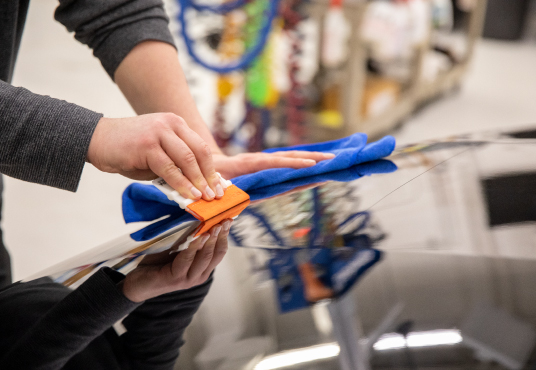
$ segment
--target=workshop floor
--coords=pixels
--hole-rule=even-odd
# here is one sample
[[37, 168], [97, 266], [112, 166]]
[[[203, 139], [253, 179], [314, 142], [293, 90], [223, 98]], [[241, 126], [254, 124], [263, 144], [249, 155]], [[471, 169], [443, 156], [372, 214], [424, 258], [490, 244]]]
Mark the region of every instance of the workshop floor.
[[[120, 201], [121, 192], [131, 181], [116, 175], [102, 174], [87, 164], [78, 192], [70, 193], [7, 178], [5, 182], [5, 202], [2, 225], [5, 232], [5, 241], [12, 255], [15, 279], [24, 278], [65, 259], [137, 228], [139, 226], [125, 226], [121, 216]], [[400, 142], [410, 142], [464, 132], [522, 127], [536, 122], [536, 42], [511, 43], [483, 41], [477, 47], [474, 63], [461, 91], [429, 105], [409, 120], [395, 134]], [[133, 115], [133, 111], [87, 47], [80, 44], [59, 24], [53, 21], [52, 17], [57, 1], [53, 0], [32, 1], [13, 84], [28, 88], [34, 92], [60, 98], [103, 113], [110, 118]]]

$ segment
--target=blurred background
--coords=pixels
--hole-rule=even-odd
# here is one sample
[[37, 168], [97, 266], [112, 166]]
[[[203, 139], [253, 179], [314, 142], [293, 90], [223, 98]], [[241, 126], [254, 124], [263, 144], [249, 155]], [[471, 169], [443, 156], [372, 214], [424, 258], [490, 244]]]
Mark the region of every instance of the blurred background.
[[[234, 1], [227, 3], [241, 6], [224, 16], [208, 10], [185, 9], [181, 18], [178, 1], [165, 0], [179, 51], [179, 58], [201, 113], [212, 129], [220, 145], [230, 154], [337, 138], [364, 131], [372, 140], [391, 133], [401, 145], [466, 133], [531, 129], [536, 119], [536, 0], [418, 0], [394, 1], [322, 0], [258, 0], [247, 2]], [[139, 229], [140, 225], [125, 225], [121, 213], [121, 193], [131, 181], [120, 176], [104, 174], [87, 165], [77, 194], [5, 178], [5, 196], [3, 224], [5, 243], [11, 254], [15, 280], [19, 280], [116, 237]], [[66, 100], [113, 117], [133, 116], [134, 112], [88, 48], [78, 43], [52, 16], [58, 1], [40, 0], [31, 4], [13, 82], [34, 92]], [[236, 299], [240, 303], [240, 284], [251, 285], [246, 272], [233, 268], [233, 263], [249, 258], [232, 248], [201, 314], [211, 328], [194, 322], [198, 334], [189, 334], [190, 340], [180, 361], [192, 369], [223, 369], [221, 355], [207, 354], [200, 358], [202, 347], [225, 340], [209, 336], [220, 327], [216, 301]], [[235, 323], [237, 332], [226, 331], [236, 339], [252, 328], [232, 315], [227, 317], [230, 323]], [[305, 317], [295, 315], [278, 324], [281, 328], [294, 322], [306, 327], [309, 323]], [[221, 71], [221, 66], [250, 58], [247, 68]], [[482, 261], [461, 262], [468, 269], [478, 269]], [[394, 368], [388, 358], [377, 363], [378, 367]], [[500, 315], [487, 306], [475, 312]], [[457, 266], [459, 257], [449, 256], [449, 266]], [[436, 266], [432, 256], [421, 261], [428, 266]], [[274, 348], [261, 340], [258, 348]], [[461, 360], [460, 367], [452, 365], [443, 368], [468, 368]], [[246, 318], [254, 314], [247, 310], [239, 313]], [[375, 270], [376, 279], [383, 279], [380, 270]], [[531, 267], [520, 262], [514, 269]], [[253, 56], [248, 52], [255, 49], [261, 51]], [[535, 239], [531, 228], [527, 238]], [[442, 276], [451, 276], [447, 267]], [[389, 302], [384, 305], [396, 307], [396, 302]], [[235, 309], [230, 303], [227, 314]], [[407, 284], [421, 284], [410, 279]], [[328, 363], [317, 368], [331, 368]]]

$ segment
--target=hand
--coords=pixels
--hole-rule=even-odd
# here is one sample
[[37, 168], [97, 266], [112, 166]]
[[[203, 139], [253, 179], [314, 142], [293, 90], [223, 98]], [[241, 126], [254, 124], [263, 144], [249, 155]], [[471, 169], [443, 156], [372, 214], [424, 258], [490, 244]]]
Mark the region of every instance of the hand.
[[198, 134], [191, 130], [182, 118], [171, 113], [157, 113], [128, 118], [111, 119], [107, 118], [102, 118], [97, 125], [88, 149], [87, 160], [100, 170], [105, 172], [116, 173], [137, 180], [149, 180], [161, 177], [184, 197], [198, 201], [202, 196], [206, 201], [221, 197], [224, 193], [218, 176], [215, 171], [211, 151], [209, 147]]
[[229, 156], [219, 153], [213, 154], [213, 160], [216, 171], [220, 172], [225, 179], [231, 179], [235, 177], [256, 172], [263, 170], [275, 168], [290, 168], [297, 169], [314, 166], [318, 162], [336, 157], [330, 153], [299, 151], [282, 151], [271, 153], [244, 153], [233, 156]]
[[130, 272], [123, 281], [122, 288], [124, 295], [133, 302], [140, 302], [163, 294], [196, 286], [206, 281], [214, 269], [222, 260], [227, 251], [228, 245], [227, 239], [232, 220], [225, 220], [223, 224], [214, 226], [209, 233], [204, 234], [190, 244], [189, 248], [178, 253], [169, 254], [169, 250], [157, 254], [145, 256], [137, 268]]

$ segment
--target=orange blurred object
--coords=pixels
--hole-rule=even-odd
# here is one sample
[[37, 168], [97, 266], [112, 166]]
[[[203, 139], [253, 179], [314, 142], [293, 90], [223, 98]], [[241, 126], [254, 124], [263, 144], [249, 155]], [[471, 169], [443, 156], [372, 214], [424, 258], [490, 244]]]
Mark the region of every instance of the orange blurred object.
[[320, 301], [324, 299], [332, 298], [334, 294], [333, 290], [325, 286], [320, 280], [317, 275], [313, 265], [309, 262], [299, 264], [298, 268], [304, 284], [304, 291], [306, 300], [313, 303]]

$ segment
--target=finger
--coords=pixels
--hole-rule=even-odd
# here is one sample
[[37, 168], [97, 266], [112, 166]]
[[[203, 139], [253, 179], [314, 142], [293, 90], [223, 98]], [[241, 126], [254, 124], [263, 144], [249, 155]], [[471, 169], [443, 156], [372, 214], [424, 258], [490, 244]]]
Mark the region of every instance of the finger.
[[148, 156], [147, 161], [149, 166], [155, 174], [161, 177], [173, 188], [178, 191], [180, 195], [186, 198], [196, 200], [201, 198], [202, 194], [188, 179], [176, 165], [175, 162], [162, 150], [161, 149], [151, 152]]
[[214, 249], [220, 233], [222, 229], [222, 225], [215, 225], [210, 231], [210, 235], [209, 239], [205, 242], [203, 247], [197, 252], [194, 260], [191, 265], [187, 276], [189, 280], [195, 280], [199, 278], [206, 269], [210, 263], [213, 257], [214, 253]]
[[217, 198], [221, 198], [224, 193], [223, 189], [220, 183], [220, 178], [216, 173], [211, 151], [208, 145], [196, 132], [189, 128], [185, 121], [180, 117], [178, 117], [179, 121], [174, 127], [177, 134], [186, 144], [191, 149], [194, 154], [200, 169], [208, 185]]
[[210, 237], [210, 234], [202, 234], [199, 238], [192, 242], [188, 248], [178, 253], [171, 265], [171, 271], [173, 278], [177, 279], [181, 279], [188, 276], [189, 270], [195, 259], [197, 253], [205, 244]]
[[316, 165], [316, 161], [310, 159], [292, 158], [282, 156], [270, 155], [254, 155], [249, 161], [253, 170], [252, 172], [255, 172], [267, 169], [278, 168], [290, 168], [297, 169], [309, 167]]
[[228, 237], [231, 225], [234, 220], [225, 220], [222, 225], [222, 230], [219, 235], [214, 250], [212, 259], [207, 267], [203, 273], [200, 279], [206, 280], [219, 263], [222, 261], [228, 249]]
[[173, 133], [166, 135], [161, 139], [162, 147], [166, 153], [181, 170], [184, 175], [195, 187], [202, 195], [205, 200], [210, 200], [214, 199], [215, 195], [214, 191], [209, 186], [199, 166], [196, 156], [189, 146], [180, 138]]
[[330, 153], [317, 152], [305, 151], [300, 151], [295, 150], [291, 151], [284, 151], [268, 153], [275, 156], [280, 156], [284, 157], [293, 158], [309, 159], [313, 160], [317, 162], [325, 160], [334, 158], [336, 154]]

